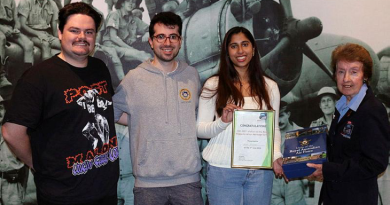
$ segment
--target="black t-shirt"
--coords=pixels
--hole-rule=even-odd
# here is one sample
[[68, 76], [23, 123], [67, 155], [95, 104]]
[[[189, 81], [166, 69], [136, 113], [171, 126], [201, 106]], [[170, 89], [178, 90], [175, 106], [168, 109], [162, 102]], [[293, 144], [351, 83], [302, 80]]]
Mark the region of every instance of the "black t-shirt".
[[7, 111], [4, 121], [26, 126], [30, 137], [32, 149], [33, 165], [36, 171], [34, 175], [38, 195], [47, 201], [60, 204], [87, 203], [108, 196], [116, 195], [116, 189], [119, 173], [118, 152], [114, 121], [112, 99], [113, 92], [110, 75], [108, 69], [103, 62], [93, 57], [89, 57], [87, 68], [76, 68], [55, 56], [35, 66], [25, 72], [15, 88], [10, 107]]

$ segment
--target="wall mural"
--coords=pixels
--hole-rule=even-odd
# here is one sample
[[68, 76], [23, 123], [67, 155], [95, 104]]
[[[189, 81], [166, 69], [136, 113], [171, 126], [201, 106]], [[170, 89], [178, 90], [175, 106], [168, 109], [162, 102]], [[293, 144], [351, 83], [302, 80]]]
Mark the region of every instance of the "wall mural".
[[[115, 5], [117, 0], [82, 0], [91, 4], [105, 16], [105, 24], [100, 31], [94, 56], [103, 60], [109, 68], [115, 88], [127, 72], [144, 60], [152, 56], [152, 52], [146, 40], [148, 36], [148, 25], [153, 14], [163, 11], [174, 11], [183, 18], [182, 46], [178, 58], [185, 60], [199, 71], [202, 83], [218, 70], [220, 48], [225, 32], [236, 25], [248, 28], [254, 35], [262, 57], [262, 66], [266, 73], [279, 84], [282, 100], [279, 124], [283, 135], [291, 127], [307, 127], [330, 123], [334, 110], [334, 101], [338, 99], [338, 95], [330, 66], [330, 58], [332, 50], [339, 45], [349, 42], [361, 44], [369, 50], [374, 62], [374, 72], [370, 84], [378, 97], [390, 112], [390, 45], [388, 34], [390, 30], [390, 16], [386, 13], [390, 6], [390, 2], [378, 0], [329, 0], [325, 1], [301, 0], [143, 0], [132, 0], [136, 5], [130, 16], [126, 18], [129, 35], [124, 39], [122, 31], [114, 29], [110, 12], [122, 9]], [[6, 110], [14, 87], [20, 77], [32, 61], [23, 51], [28, 44], [23, 44], [12, 38], [12, 33], [3, 36], [0, 31], [0, 38], [7, 39], [5, 45], [0, 46], [0, 102], [0, 118]], [[321, 182], [310, 182], [304, 179], [291, 182], [287, 185], [283, 182], [274, 179], [272, 204], [317, 204]], [[13, 5], [17, 13], [19, 4], [29, 0], [0, 0], [0, 28], [10, 26], [3, 20], [4, 16], [12, 17], [13, 9], [5, 4]], [[390, 171], [378, 177], [380, 193], [379, 204], [390, 204], [390, 195], [383, 194], [390, 189]], [[35, 191], [31, 173], [19, 180], [21, 184], [28, 184], [24, 204], [36, 204]], [[34, 64], [39, 63], [47, 54], [47, 50], [42, 48], [42, 45], [34, 44]], [[44, 0], [59, 8], [72, 0]], [[54, 31], [50, 55], [59, 52]], [[126, 137], [126, 129], [119, 128], [118, 136]], [[199, 141], [201, 150], [208, 141]], [[207, 178], [206, 172], [202, 170], [203, 180]], [[326, 97], [331, 98], [330, 103], [325, 101]], [[1, 137], [0, 146], [5, 146]], [[233, 2], [240, 7], [231, 6]], [[118, 38], [120, 42], [111, 39]]]

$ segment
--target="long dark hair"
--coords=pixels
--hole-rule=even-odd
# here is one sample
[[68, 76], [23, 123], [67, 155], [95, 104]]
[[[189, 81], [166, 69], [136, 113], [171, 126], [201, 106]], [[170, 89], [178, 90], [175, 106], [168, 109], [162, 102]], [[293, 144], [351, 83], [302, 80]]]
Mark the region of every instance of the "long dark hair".
[[254, 55], [251, 60], [248, 67], [248, 73], [250, 89], [250, 94], [256, 101], [259, 105], [259, 109], [263, 108], [263, 99], [268, 109], [273, 109], [270, 103], [270, 98], [266, 88], [266, 85], [264, 76], [266, 76], [261, 67], [260, 60], [260, 56], [254, 39], [251, 33], [246, 28], [242, 27], [233, 27], [226, 33], [224, 39], [221, 50], [219, 69], [218, 73], [214, 76], [219, 76], [218, 86], [211, 97], [217, 94], [216, 103], [216, 110], [218, 115], [221, 116], [223, 108], [225, 107], [227, 103], [233, 103], [239, 106], [244, 106], [244, 98], [240, 90], [235, 87], [234, 82], [240, 82], [239, 75], [234, 66], [228, 55], [228, 47], [231, 40], [232, 36], [239, 33], [243, 33], [250, 41], [254, 49]]

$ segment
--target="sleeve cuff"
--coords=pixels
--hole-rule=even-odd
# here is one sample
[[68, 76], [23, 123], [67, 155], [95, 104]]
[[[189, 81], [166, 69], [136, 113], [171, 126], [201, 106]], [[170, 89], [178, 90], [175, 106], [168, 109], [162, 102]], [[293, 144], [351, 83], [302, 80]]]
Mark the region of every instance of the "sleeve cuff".
[[232, 123], [230, 122], [226, 123], [221, 120], [221, 118], [218, 118], [217, 121], [218, 125], [217, 123], [218, 127], [222, 130], [224, 130]]
[[283, 156], [281, 152], [277, 152], [275, 153], [274, 154], [274, 160], [272, 161], [276, 161], [278, 158], [282, 158]]

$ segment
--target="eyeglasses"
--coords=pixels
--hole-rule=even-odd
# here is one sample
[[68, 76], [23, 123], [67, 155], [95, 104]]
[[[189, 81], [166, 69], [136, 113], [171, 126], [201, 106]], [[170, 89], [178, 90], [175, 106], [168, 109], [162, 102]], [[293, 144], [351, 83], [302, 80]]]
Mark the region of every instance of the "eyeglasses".
[[158, 34], [160, 35], [153, 36], [154, 40], [155, 38], [158, 43], [163, 43], [168, 39], [169, 39], [171, 43], [175, 43], [179, 41], [181, 38], [180, 36], [176, 34], [172, 34], [168, 36], [166, 36], [163, 34]]

